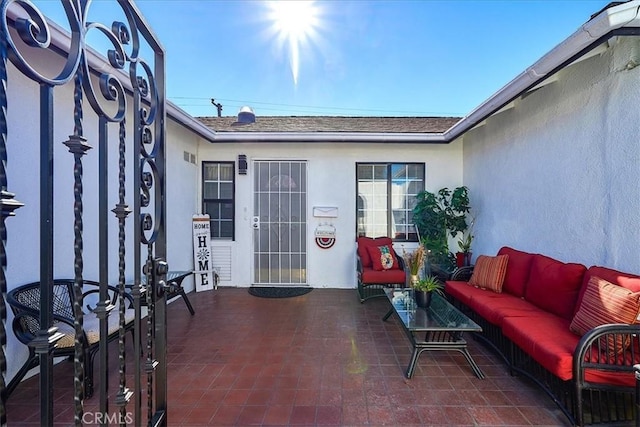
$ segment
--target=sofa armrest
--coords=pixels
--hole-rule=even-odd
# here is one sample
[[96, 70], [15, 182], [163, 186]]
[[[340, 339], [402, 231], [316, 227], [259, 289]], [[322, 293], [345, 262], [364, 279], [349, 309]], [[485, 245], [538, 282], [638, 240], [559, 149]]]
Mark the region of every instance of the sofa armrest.
[[356, 267], [358, 274], [360, 274], [361, 275], [363, 271], [363, 264], [360, 256], [359, 256], [356, 251]]
[[[15, 314], [12, 324], [13, 331], [18, 340], [25, 345], [30, 346], [33, 340], [36, 339], [40, 330], [40, 316], [39, 312], [30, 311], [21, 311]], [[64, 332], [73, 331], [75, 327], [73, 320], [61, 315], [53, 314], [52, 319], [54, 323], [54, 326], [58, 328], [58, 332]], [[88, 338], [84, 329], [81, 338], [84, 346], [88, 344]]]
[[404, 271], [406, 270], [404, 258], [397, 253], [394, 248], [394, 254], [397, 260], [399, 265], [399, 269]]
[[640, 324], [629, 325], [625, 324], [607, 324], [596, 327], [582, 336], [575, 350], [573, 358], [573, 375], [577, 385], [579, 386], [585, 383], [585, 371], [594, 370], [623, 373], [628, 371], [633, 377], [634, 365], [640, 363], [640, 348], [637, 343], [640, 335]]
[[458, 268], [451, 274], [450, 280], [455, 281], [463, 281], [468, 282], [470, 279], [473, 273], [474, 266], [466, 266]]

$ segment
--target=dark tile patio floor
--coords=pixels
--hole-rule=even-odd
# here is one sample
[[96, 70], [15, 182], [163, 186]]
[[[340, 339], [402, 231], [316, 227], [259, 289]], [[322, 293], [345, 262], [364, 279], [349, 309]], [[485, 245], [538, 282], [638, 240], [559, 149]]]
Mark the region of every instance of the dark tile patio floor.
[[[317, 289], [301, 297], [278, 299], [259, 298], [249, 295], [246, 288], [221, 288], [214, 291], [188, 295], [197, 313], [192, 317], [181, 300], [169, 304], [168, 353], [168, 426], [295, 426], [299, 425], [392, 426], [428, 425], [467, 426], [565, 426], [569, 423], [550, 399], [523, 378], [511, 377], [502, 361], [472, 337], [468, 337], [470, 352], [486, 375], [485, 379], [476, 378], [463, 356], [457, 352], [426, 352], [421, 355], [413, 379], [404, 378], [410, 354], [410, 345], [396, 318], [381, 321], [389, 306], [385, 298], [360, 303], [355, 290]], [[33, 377], [19, 385], [7, 404], [9, 426], [39, 426], [38, 381]], [[54, 368], [56, 425], [73, 425], [72, 363], [62, 362]], [[111, 389], [118, 385], [117, 342], [110, 346]], [[85, 412], [97, 411], [98, 393], [85, 401]], [[118, 411], [110, 396], [110, 411]], [[129, 358], [132, 354], [130, 341], [127, 345]], [[129, 360], [128, 373], [134, 372]]]

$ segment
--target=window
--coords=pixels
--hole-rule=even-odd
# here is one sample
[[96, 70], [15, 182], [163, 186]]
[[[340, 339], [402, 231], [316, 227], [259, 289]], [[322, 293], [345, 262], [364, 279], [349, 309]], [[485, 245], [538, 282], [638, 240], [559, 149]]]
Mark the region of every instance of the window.
[[402, 241], [417, 241], [417, 236], [413, 223], [413, 209], [416, 203], [416, 195], [425, 189], [425, 168], [423, 163], [356, 163], [357, 193], [357, 235], [370, 237], [389, 236]]
[[217, 239], [234, 240], [234, 162], [203, 162], [203, 212], [210, 215], [210, 221], [211, 235], [213, 239]]

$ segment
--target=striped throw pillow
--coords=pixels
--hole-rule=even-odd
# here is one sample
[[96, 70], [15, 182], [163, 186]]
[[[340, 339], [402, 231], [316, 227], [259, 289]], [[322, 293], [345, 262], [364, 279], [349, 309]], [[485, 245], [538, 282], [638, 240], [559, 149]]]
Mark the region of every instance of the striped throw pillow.
[[[579, 308], [570, 325], [570, 330], [579, 335], [583, 335], [597, 326], [610, 323], [631, 324], [636, 323], [640, 309], [640, 292], [633, 292], [623, 287], [618, 286], [596, 276], [592, 276], [589, 281]], [[621, 353], [628, 345], [628, 339], [624, 342], [620, 334], [615, 337], [609, 335], [608, 342], [610, 349], [616, 348], [610, 353]]]
[[508, 255], [499, 255], [494, 257], [482, 255], [477, 258], [471, 279], [469, 281], [470, 285], [481, 288], [491, 290], [497, 293], [501, 293], [508, 262]]

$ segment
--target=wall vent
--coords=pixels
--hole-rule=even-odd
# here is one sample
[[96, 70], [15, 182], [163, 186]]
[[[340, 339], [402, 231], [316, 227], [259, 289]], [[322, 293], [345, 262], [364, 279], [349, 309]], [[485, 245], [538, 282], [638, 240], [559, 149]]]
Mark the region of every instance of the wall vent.
[[183, 153], [183, 157], [184, 161], [194, 164], [196, 164], [196, 155], [187, 151], [184, 151]]
[[212, 256], [212, 262], [213, 266], [218, 272], [221, 282], [232, 282], [232, 250], [231, 246], [211, 246]]

